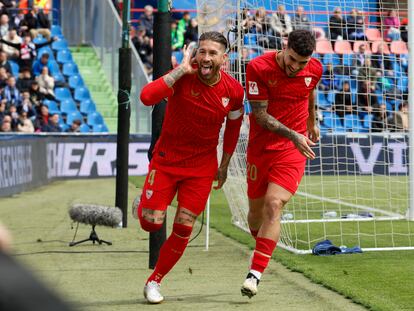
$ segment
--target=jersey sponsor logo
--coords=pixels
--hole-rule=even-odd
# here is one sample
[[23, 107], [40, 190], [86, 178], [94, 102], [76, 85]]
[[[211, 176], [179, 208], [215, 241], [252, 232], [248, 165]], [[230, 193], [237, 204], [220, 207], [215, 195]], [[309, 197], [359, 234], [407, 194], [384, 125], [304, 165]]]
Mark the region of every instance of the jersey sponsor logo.
[[276, 80], [268, 80], [268, 85], [271, 87], [275, 87], [277, 85], [278, 81]]
[[229, 100], [231, 99], [224, 97], [222, 99], [222, 103], [223, 107], [227, 107], [228, 103], [229, 105]]
[[306, 77], [304, 78], [305, 84], [308, 88], [312, 80], [312, 77]]
[[198, 97], [200, 94], [200, 92], [197, 92], [192, 89], [191, 90], [191, 95], [194, 97]]
[[152, 197], [153, 193], [153, 190], [147, 189], [145, 193], [146, 197], [148, 200]]
[[258, 89], [257, 82], [253, 81], [249, 81], [249, 94], [254, 95], [259, 95], [259, 91]]

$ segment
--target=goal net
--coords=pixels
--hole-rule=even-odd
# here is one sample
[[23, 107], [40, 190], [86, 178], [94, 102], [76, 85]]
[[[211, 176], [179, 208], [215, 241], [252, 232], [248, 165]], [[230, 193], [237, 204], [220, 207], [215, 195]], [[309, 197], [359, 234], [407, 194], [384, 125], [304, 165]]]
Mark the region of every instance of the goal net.
[[[306, 170], [298, 191], [284, 209], [282, 220], [282, 231], [279, 245], [296, 253], [309, 253], [317, 242], [329, 239], [336, 245], [359, 246], [364, 250], [387, 250], [414, 249], [414, 210], [409, 208], [408, 145], [408, 84], [407, 1], [338, 0], [328, 1], [270, 0], [228, 1], [226, 6], [221, 7], [218, 1], [199, 0], [198, 5], [198, 15], [214, 11], [215, 23], [208, 24], [209, 29], [224, 31], [232, 44], [226, 69], [243, 84], [245, 80], [245, 67], [254, 57], [286, 47], [287, 35], [292, 29], [305, 28], [314, 32], [317, 39], [317, 46], [314, 56], [320, 60], [324, 67], [323, 77], [316, 91], [317, 116], [321, 131], [321, 141], [314, 149], [317, 159], [307, 162]], [[248, 139], [248, 118], [246, 117], [224, 189], [232, 214], [232, 223], [248, 232], [247, 215], [248, 207], [246, 177], [246, 151]], [[250, 111], [246, 100], [246, 112]]]

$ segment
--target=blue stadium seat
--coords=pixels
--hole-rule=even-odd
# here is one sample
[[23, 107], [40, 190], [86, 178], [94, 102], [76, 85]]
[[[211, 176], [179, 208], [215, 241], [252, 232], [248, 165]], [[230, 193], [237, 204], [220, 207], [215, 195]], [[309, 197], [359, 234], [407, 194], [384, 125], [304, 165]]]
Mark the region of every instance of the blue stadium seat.
[[336, 113], [335, 112], [327, 111], [322, 111], [323, 119], [323, 124], [328, 128], [332, 129], [333, 132], [342, 133], [340, 132], [345, 132], [345, 131], [344, 127], [343, 127], [340, 119]]
[[82, 124], [83, 122], [83, 117], [81, 113], [79, 111], [76, 111], [78, 110], [67, 113], [66, 125], [67, 123], [70, 127], [71, 126], [74, 120], [80, 120]]
[[64, 123], [60, 124], [59, 124], [62, 130], [62, 132], [67, 132], [70, 126], [68, 124]]
[[74, 62], [73, 61], [72, 55], [69, 49], [61, 49], [63, 50], [59, 50], [57, 53], [56, 59], [58, 63], [62, 64], [70, 62]]
[[352, 64], [353, 54], [343, 54], [342, 57], [343, 57], [342, 61], [344, 66], [351, 66]]
[[323, 60], [323, 64], [326, 65], [329, 63], [330, 63], [335, 66], [336, 65], [340, 65], [341, 63], [340, 57], [336, 54], [325, 54]]
[[358, 116], [359, 115], [351, 114], [346, 114], [344, 117], [344, 127], [346, 131], [351, 132], [362, 132], [363, 130], [360, 120]]
[[109, 130], [105, 124], [94, 124], [93, 127], [93, 132], [109, 132]]
[[91, 97], [88, 89], [87, 88], [82, 86], [83, 87], [77, 87], [74, 92], [74, 98], [75, 100], [80, 102], [86, 99], [90, 99]]
[[45, 38], [40, 34], [39, 35], [31, 41], [33, 41], [33, 43], [37, 44], [41, 44], [47, 42], [47, 39]]
[[62, 101], [68, 99], [72, 100], [72, 96], [70, 91], [68, 88], [64, 87], [56, 87], [54, 91], [55, 91], [55, 97], [58, 101]]
[[52, 37], [57, 36], [58, 36], [58, 37], [63, 35], [61, 28], [59, 25], [52, 25], [51, 28], [51, 35]]
[[318, 91], [317, 96], [317, 106], [323, 109], [325, 109], [332, 106], [330, 102], [329, 103], [326, 97], [326, 93], [321, 91]]
[[51, 45], [52, 49], [56, 51], [64, 49], [68, 49], [68, 44], [66, 40], [67, 39], [59, 39], [61, 40], [54, 41]]
[[367, 114], [364, 116], [363, 123], [363, 128], [367, 130], [368, 132], [371, 128], [372, 126], [373, 115], [371, 114]]
[[81, 124], [80, 128], [80, 132], [83, 133], [87, 133], [91, 132], [91, 130], [89, 126], [85, 123]]
[[348, 81], [349, 83], [350, 77], [346, 75], [341, 75], [337, 74], [335, 75], [334, 76], [334, 85], [335, 89], [340, 90], [342, 90], [344, 81]]
[[90, 99], [86, 99], [86, 100], [81, 101], [79, 110], [82, 114], [87, 115], [92, 112], [95, 112], [96, 110], [96, 106], [94, 102]]
[[243, 36], [243, 40], [245, 45], [257, 45], [257, 35], [252, 33], [248, 33]]
[[49, 61], [50, 67], [49, 65], [50, 70], [50, 74], [53, 76], [59, 73], [60, 73], [60, 69], [58, 64], [55, 60], [51, 60]]
[[64, 114], [70, 114], [70, 113], [78, 111], [77, 108], [76, 103], [71, 99], [64, 99], [60, 104], [60, 111]]
[[66, 82], [65, 78], [60, 71], [52, 75], [55, 80], [55, 86], [58, 82], [60, 84], [64, 84]]
[[173, 57], [174, 55], [176, 59], [178, 64], [181, 64], [183, 57], [183, 52], [181, 51], [175, 51], [171, 54], [173, 54]]
[[13, 76], [17, 78], [18, 78], [19, 72], [20, 69], [18, 64], [15, 62], [10, 60], [7, 62], [9, 62], [11, 67]]
[[68, 62], [63, 64], [62, 72], [64, 76], [70, 76], [75, 74], [79, 74], [79, 71], [77, 65], [73, 62]]
[[44, 99], [43, 102], [44, 105], [48, 106], [49, 112], [51, 114], [56, 113], [60, 114], [61, 113], [56, 102], [52, 100]]
[[91, 126], [95, 125], [96, 124], [104, 124], [104, 121], [102, 115], [98, 112], [97, 111], [95, 112], [88, 113], [87, 118], [87, 124]]
[[81, 76], [82, 75], [76, 74], [75, 75], [69, 76], [68, 83], [70, 88], [73, 89], [77, 88], [78, 87], [84, 86], [84, 82]]

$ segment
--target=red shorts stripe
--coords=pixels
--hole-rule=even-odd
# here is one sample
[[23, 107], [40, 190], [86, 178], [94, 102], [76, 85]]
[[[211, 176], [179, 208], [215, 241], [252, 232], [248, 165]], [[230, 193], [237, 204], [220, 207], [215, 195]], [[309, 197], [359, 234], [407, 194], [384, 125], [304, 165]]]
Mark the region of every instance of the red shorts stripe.
[[306, 157], [299, 152], [296, 148], [292, 148], [285, 150], [279, 150], [267, 151], [260, 155], [252, 155], [248, 153], [247, 158], [247, 171], [248, 197], [251, 199], [256, 199], [262, 197], [266, 194], [268, 183], [272, 182], [282, 187], [293, 194], [296, 192], [302, 177], [303, 176], [306, 163]]

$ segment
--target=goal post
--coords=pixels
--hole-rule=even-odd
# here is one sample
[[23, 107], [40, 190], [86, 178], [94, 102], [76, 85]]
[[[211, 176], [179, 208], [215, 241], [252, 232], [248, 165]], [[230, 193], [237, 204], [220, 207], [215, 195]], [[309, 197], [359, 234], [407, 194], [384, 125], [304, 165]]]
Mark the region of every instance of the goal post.
[[[414, 188], [413, 184], [414, 166], [409, 165], [414, 157], [410, 143], [414, 127], [413, 113], [414, 105], [410, 91], [414, 86], [411, 65], [413, 56], [407, 52], [411, 49], [413, 31], [408, 31], [411, 40], [407, 43], [403, 33], [408, 27], [406, 19], [414, 21], [411, 4], [404, 0], [394, 1], [349, 0], [323, 1], [276, 0], [228, 1], [221, 7], [221, 1], [198, 0], [198, 15], [215, 14], [216, 25], [208, 24], [208, 28], [223, 31], [230, 40], [231, 46], [226, 70], [243, 84], [245, 80], [245, 66], [254, 57], [283, 48], [289, 28], [307, 27], [314, 32], [317, 39], [317, 49], [313, 55], [323, 63], [324, 73], [317, 91], [317, 115], [322, 134], [320, 143], [314, 148], [317, 158], [307, 162], [305, 173], [297, 193], [285, 207], [282, 218], [282, 230], [279, 245], [291, 251], [301, 254], [309, 253], [317, 242], [327, 239], [338, 245], [359, 246], [365, 251], [414, 249]], [[248, 207], [246, 177], [246, 152], [249, 124], [246, 116], [235, 153], [231, 161], [228, 177], [224, 190], [232, 215], [232, 223], [248, 232], [247, 217]], [[345, 18], [343, 25], [331, 17], [335, 15]], [[392, 21], [399, 21], [402, 25], [392, 29]]]

